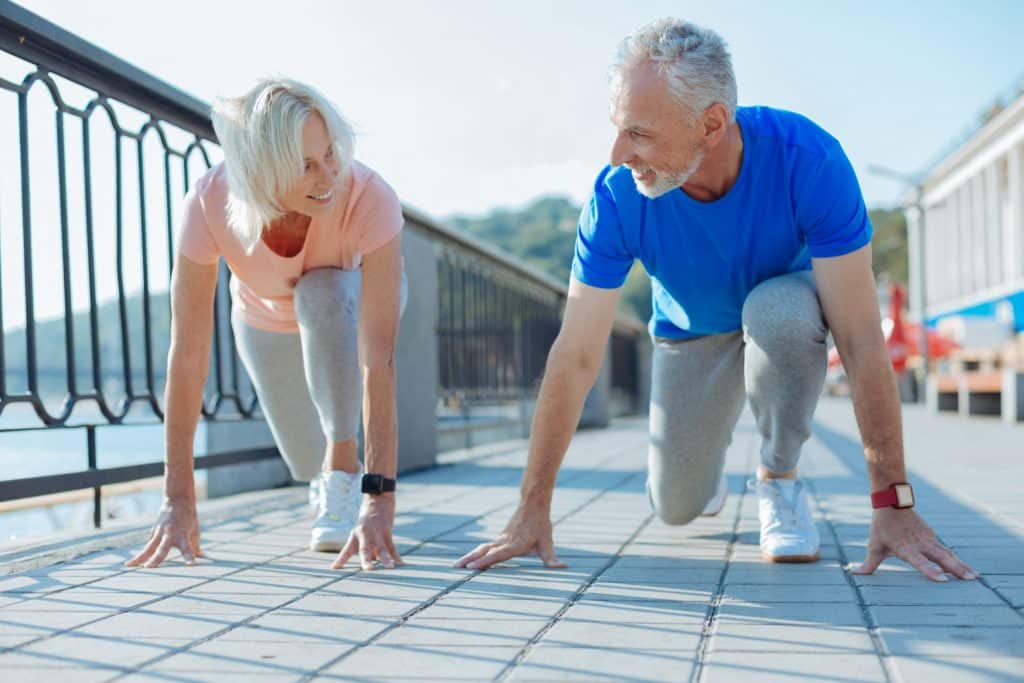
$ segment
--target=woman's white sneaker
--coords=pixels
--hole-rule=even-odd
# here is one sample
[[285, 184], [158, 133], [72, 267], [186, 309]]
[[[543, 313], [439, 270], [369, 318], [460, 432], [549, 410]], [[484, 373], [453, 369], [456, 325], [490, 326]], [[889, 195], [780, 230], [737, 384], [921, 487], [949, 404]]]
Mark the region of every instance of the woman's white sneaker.
[[360, 485], [362, 470], [353, 474], [342, 471], [330, 471], [320, 475], [318, 488], [317, 515], [311, 535], [310, 550], [320, 552], [329, 552], [340, 551], [347, 541], [352, 530], [357, 523], [362, 494]]
[[819, 559], [820, 539], [816, 525], [811, 514], [806, 487], [803, 482], [798, 480], [770, 479], [748, 481], [748, 488], [759, 495], [760, 546], [763, 559], [769, 562], [790, 563], [814, 562]]

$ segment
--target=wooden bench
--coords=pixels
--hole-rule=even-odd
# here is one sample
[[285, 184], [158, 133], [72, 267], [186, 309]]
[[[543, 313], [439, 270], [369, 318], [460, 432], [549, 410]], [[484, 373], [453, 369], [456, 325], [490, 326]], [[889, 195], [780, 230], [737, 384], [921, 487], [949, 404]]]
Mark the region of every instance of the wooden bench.
[[956, 412], [965, 417], [973, 415], [999, 415], [1006, 423], [1024, 422], [1024, 371], [1012, 368], [1005, 368], [1001, 370], [977, 370], [954, 374], [933, 375], [928, 378], [927, 393], [928, 408], [934, 412], [948, 411]]

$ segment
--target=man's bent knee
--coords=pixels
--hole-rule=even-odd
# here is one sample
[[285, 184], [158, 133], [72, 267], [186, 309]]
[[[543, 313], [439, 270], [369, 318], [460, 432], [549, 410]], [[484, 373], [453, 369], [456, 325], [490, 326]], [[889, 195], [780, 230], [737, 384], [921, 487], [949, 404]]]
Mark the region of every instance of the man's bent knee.
[[681, 496], [678, 492], [674, 495], [664, 496], [655, 496], [649, 491], [649, 499], [652, 509], [657, 517], [665, 524], [673, 526], [682, 526], [691, 523], [701, 515], [711, 496]]

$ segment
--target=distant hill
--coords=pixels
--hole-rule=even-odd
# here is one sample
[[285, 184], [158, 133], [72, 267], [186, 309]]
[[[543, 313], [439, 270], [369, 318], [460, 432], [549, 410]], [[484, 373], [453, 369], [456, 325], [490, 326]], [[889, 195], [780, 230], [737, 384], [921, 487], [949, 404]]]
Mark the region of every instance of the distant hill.
[[[577, 223], [581, 208], [566, 197], [549, 196], [538, 199], [519, 210], [499, 209], [480, 217], [454, 216], [446, 221], [457, 228], [468, 232], [505, 250], [547, 273], [561, 282], [568, 282], [573, 257]], [[630, 274], [624, 289], [620, 310], [646, 322], [651, 313], [651, 293], [649, 279], [641, 266], [636, 264]]]
[[[37, 365], [42, 394], [64, 393], [67, 386], [66, 371], [67, 366], [64, 319], [37, 322], [35, 327]], [[106, 301], [98, 307], [97, 321], [101, 384], [122, 384], [124, 360], [119, 307], [115, 301]], [[145, 389], [145, 349], [144, 320], [141, 294], [126, 297], [127, 334], [133, 387], [139, 392]], [[167, 293], [150, 296], [151, 338], [155, 382], [161, 385], [169, 346], [169, 305]], [[11, 393], [26, 391], [27, 347], [25, 329], [18, 329], [4, 334], [4, 349], [8, 388]], [[79, 384], [79, 390], [85, 392], [92, 386], [92, 348], [88, 313], [77, 313], [73, 318], [75, 376]]]
[[[454, 226], [492, 243], [535, 266], [561, 281], [568, 281], [573, 255], [576, 225], [581, 208], [565, 197], [543, 197], [518, 210], [500, 209], [480, 217], [454, 216], [447, 221]], [[899, 208], [870, 210], [869, 216], [874, 228], [873, 251], [875, 277], [906, 283], [908, 270], [906, 226], [903, 211]], [[651, 315], [651, 292], [649, 279], [640, 264], [635, 264], [625, 286], [620, 310], [646, 321]]]
[[[566, 197], [544, 197], [518, 210], [500, 209], [481, 217], [452, 216], [450, 223], [513, 254], [563, 282], [568, 281], [580, 208]], [[874, 267], [876, 275], [906, 284], [908, 273], [906, 223], [901, 209], [879, 209], [869, 212], [874, 228]], [[63, 393], [66, 387], [65, 333], [63, 320], [54, 320], [36, 324], [37, 354], [41, 387], [44, 394]], [[116, 302], [109, 301], [100, 305], [98, 313], [99, 352], [103, 383], [117, 387], [122, 384], [123, 362], [120, 315]], [[169, 306], [166, 292], [151, 296], [151, 337], [156, 385], [162, 387], [169, 342]], [[142, 303], [141, 294], [127, 297], [126, 307], [132, 376], [138, 390], [143, 390], [145, 372]], [[8, 392], [17, 393], [26, 390], [26, 347], [24, 330], [18, 329], [4, 334], [4, 359]], [[642, 267], [638, 263], [629, 274], [620, 309], [646, 322], [651, 312], [650, 282]], [[83, 391], [91, 386], [92, 366], [88, 316], [83, 313], [74, 315], [76, 375]]]

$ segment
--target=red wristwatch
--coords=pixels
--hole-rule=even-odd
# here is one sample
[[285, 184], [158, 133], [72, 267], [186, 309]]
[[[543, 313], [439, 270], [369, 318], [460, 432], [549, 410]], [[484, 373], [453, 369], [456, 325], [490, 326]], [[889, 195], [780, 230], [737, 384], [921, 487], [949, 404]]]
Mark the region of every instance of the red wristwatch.
[[900, 509], [912, 508], [915, 503], [915, 499], [912, 487], [909, 483], [903, 482], [891, 484], [886, 490], [871, 493], [872, 506], [876, 509], [889, 507]]

